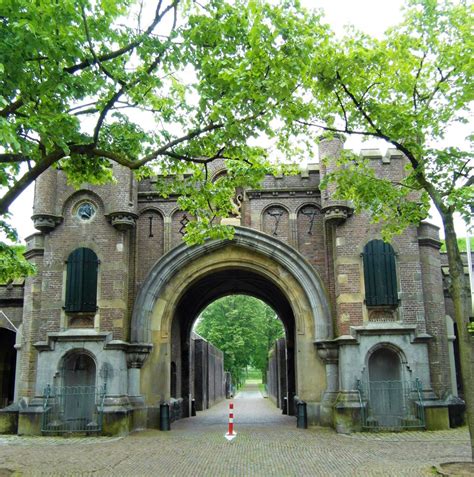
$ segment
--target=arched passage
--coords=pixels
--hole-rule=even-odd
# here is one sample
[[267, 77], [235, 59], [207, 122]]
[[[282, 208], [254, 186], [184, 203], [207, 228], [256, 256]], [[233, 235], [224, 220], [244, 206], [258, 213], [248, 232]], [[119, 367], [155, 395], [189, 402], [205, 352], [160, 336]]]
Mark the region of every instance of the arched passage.
[[[180, 299], [177, 305], [172, 324], [171, 347], [172, 359], [178, 363], [178, 388], [184, 401], [184, 410], [186, 416], [188, 408], [188, 396], [192, 395], [192, 385], [193, 379], [191, 353], [191, 331], [195, 321], [202, 310], [218, 298], [233, 294], [243, 294], [252, 296], [261, 300], [270, 305], [279, 317], [284, 325], [286, 337], [287, 374], [286, 379], [288, 391], [288, 403], [292, 403], [292, 398], [296, 393], [296, 364], [295, 341], [296, 324], [292, 308], [287, 297], [277, 285], [266, 277], [253, 270], [229, 266], [222, 270], [212, 272], [200, 278], [190, 285]], [[290, 414], [292, 414], [292, 406], [290, 406]]]
[[16, 351], [14, 347], [16, 336], [15, 332], [12, 331], [5, 328], [0, 328], [0, 408], [8, 406], [14, 399], [15, 378], [16, 360]]
[[[326, 292], [318, 275], [308, 262], [294, 249], [271, 236], [247, 228], [236, 228], [234, 239], [230, 241], [211, 241], [196, 247], [178, 246], [157, 262], [147, 277], [137, 298], [132, 316], [131, 331], [132, 342], [153, 344], [153, 348], [141, 371], [141, 391], [149, 408], [158, 407], [159, 403], [169, 399], [171, 379], [171, 351], [173, 339], [183, 347], [188, 347], [191, 327], [199, 312], [215, 299], [229, 294], [244, 293], [260, 298], [274, 308], [284, 323], [292, 350], [288, 366], [293, 372], [291, 389], [303, 399], [317, 406], [326, 387], [326, 375], [324, 365], [318, 356], [314, 345], [315, 341], [332, 339], [333, 331]], [[183, 381], [189, 380], [185, 368], [176, 371]], [[315, 406], [309, 406], [317, 415], [318, 411]], [[188, 362], [184, 354], [182, 363]], [[187, 394], [184, 387], [180, 394]]]

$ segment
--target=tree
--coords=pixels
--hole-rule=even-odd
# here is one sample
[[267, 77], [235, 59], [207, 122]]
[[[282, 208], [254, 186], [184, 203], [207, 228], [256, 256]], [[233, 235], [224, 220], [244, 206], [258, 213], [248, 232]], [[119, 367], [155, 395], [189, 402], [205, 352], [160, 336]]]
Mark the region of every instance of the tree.
[[244, 371], [248, 366], [252, 366], [260, 370], [264, 377], [268, 363], [268, 354], [275, 340], [284, 336], [283, 326], [271, 308], [260, 300], [246, 295], [232, 295], [215, 301], [205, 309], [195, 331], [224, 352], [224, 369], [232, 374], [234, 382], [241, 383], [243, 379]]
[[331, 133], [352, 134], [386, 140], [404, 154], [408, 161], [405, 178], [397, 183], [378, 178], [367, 162], [347, 152], [337, 163], [338, 169], [326, 178], [326, 185], [333, 180], [337, 184], [338, 198], [352, 201], [357, 211], [368, 211], [374, 220], [382, 221], [385, 239], [426, 217], [431, 201], [440, 214], [444, 229], [455, 314], [458, 331], [462, 373], [473, 457], [474, 421], [474, 353], [473, 338], [469, 332], [470, 295], [465, 278], [453, 220], [456, 211], [469, 222], [474, 201], [473, 153], [456, 146], [443, 147], [443, 140], [448, 129], [467, 122], [473, 97], [473, 6], [464, 0], [454, 3], [449, 0], [408, 0], [403, 23], [387, 31], [384, 39], [377, 40], [352, 30], [343, 40], [332, 39], [324, 52], [313, 55], [313, 76], [307, 80], [311, 83], [312, 95], [305, 112], [296, 122], [302, 129], [312, 130], [316, 127]]
[[[112, 165], [116, 163], [134, 170], [138, 179], [161, 173], [169, 178], [158, 186], [165, 195], [171, 189], [181, 193], [180, 206], [199, 220], [188, 223], [187, 237], [190, 243], [202, 242], [207, 237], [230, 237], [233, 230], [217, 224], [216, 218], [230, 215], [235, 188], [242, 185], [255, 186], [271, 167], [264, 148], [250, 145], [250, 139], [262, 136], [278, 137], [279, 126], [273, 121], [288, 102], [309, 65], [304, 61], [319, 42], [307, 34], [309, 30], [323, 30], [316, 15], [309, 22], [302, 22], [301, 12], [288, 0], [272, 6], [261, 0], [243, 1], [210, 0], [203, 4], [190, 0], [98, 0], [62, 0], [58, 2], [32, 2], [28, 0], [4, 0], [0, 8], [0, 176], [0, 218], [6, 219], [9, 206], [41, 173], [51, 167], [61, 169], [75, 187], [83, 183], [100, 184], [112, 180]], [[211, 182], [207, 164], [218, 158], [226, 160], [227, 181]], [[192, 175], [185, 183], [170, 178], [186, 171]], [[281, 149], [290, 147], [281, 140]], [[150, 14], [143, 9], [153, 6]]]

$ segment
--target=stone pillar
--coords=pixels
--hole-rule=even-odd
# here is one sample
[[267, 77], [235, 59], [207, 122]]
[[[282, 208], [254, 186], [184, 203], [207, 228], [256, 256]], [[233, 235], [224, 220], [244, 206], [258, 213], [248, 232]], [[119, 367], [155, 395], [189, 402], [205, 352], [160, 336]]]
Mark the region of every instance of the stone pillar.
[[42, 281], [44, 246], [44, 234], [37, 233], [27, 238], [27, 250], [24, 257], [38, 269], [34, 276], [25, 278], [25, 286], [22, 330], [21, 349], [17, 366], [19, 384], [15, 391], [20, 407], [18, 422], [18, 433], [24, 435], [39, 435], [41, 431], [41, 418], [43, 410], [43, 401], [42, 396], [35, 396], [38, 352], [34, 345], [40, 339], [39, 330], [41, 319], [40, 311], [41, 307]]
[[418, 228], [418, 238], [422, 277], [421, 275], [425, 314], [426, 332], [434, 338], [428, 343], [431, 381], [432, 387], [438, 397], [443, 397], [450, 392], [451, 384], [447, 331], [446, 327], [444, 295], [441, 270], [441, 264], [439, 251], [441, 243], [438, 234], [439, 228], [429, 223], [422, 222]]
[[[327, 288], [331, 297], [331, 301], [334, 307], [332, 311], [335, 323], [335, 337], [342, 333], [338, 325], [337, 315], [338, 313], [337, 307], [338, 287], [336, 280], [337, 272], [339, 261], [337, 254], [336, 241], [338, 237], [338, 226], [346, 221], [346, 219], [352, 215], [353, 211], [351, 204], [347, 201], [339, 201], [333, 198], [336, 188], [336, 184], [329, 184], [326, 190], [322, 191], [321, 200], [322, 212], [324, 219], [324, 229], [327, 261], [328, 279]], [[341, 135], [336, 135], [332, 136], [322, 136], [319, 141], [319, 155], [321, 167], [320, 166], [322, 180], [327, 173], [333, 172], [336, 168], [336, 160], [342, 153], [345, 138]]]
[[140, 389], [140, 371], [151, 349], [151, 345], [131, 344], [127, 352], [128, 383], [128, 396], [132, 402], [136, 401], [143, 402]]
[[164, 243], [163, 241], [164, 249], [164, 254], [168, 252], [171, 248], [172, 242], [172, 217], [166, 216], [164, 218]]
[[289, 244], [296, 249], [298, 249], [298, 241], [297, 220], [297, 214], [293, 212], [289, 212]]
[[24, 305], [23, 312], [23, 329], [19, 370], [20, 378], [19, 377], [20, 388], [17, 393], [19, 398], [29, 398], [33, 397], [35, 389], [36, 375], [37, 351], [34, 345], [39, 339], [39, 329], [41, 302], [42, 286], [43, 257], [44, 253], [44, 234], [37, 233], [27, 238], [27, 250], [24, 257], [37, 268], [36, 275], [26, 278], [25, 283]]
[[333, 416], [333, 406], [338, 394], [339, 387], [338, 378], [338, 344], [331, 341], [321, 341], [316, 343], [318, 354], [325, 364], [326, 368], [326, 375], [327, 387], [322, 396], [320, 412], [320, 424], [324, 426], [333, 426], [334, 419]]
[[16, 334], [16, 338], [15, 347], [17, 353], [16, 360], [15, 381], [14, 398], [14, 402], [17, 402], [19, 398], [19, 394], [20, 380], [21, 369], [20, 365], [21, 361], [21, 351], [22, 345], [23, 325], [21, 324], [18, 329]]

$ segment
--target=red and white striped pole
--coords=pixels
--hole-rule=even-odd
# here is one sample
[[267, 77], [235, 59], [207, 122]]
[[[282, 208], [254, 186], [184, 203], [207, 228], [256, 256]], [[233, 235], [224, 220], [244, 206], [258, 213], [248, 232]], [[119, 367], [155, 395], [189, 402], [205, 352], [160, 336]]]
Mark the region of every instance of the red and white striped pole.
[[228, 427], [228, 431], [225, 435], [225, 438], [230, 441], [231, 440], [236, 437], [236, 433], [234, 430], [234, 426], [233, 419], [234, 417], [233, 408], [234, 410], [232, 401], [229, 405], [229, 416]]

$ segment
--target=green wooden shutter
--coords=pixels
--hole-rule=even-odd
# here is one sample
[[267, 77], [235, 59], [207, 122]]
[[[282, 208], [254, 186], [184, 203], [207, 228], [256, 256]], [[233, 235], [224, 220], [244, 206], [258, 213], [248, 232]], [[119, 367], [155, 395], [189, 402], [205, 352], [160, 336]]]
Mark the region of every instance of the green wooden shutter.
[[97, 286], [98, 264], [98, 260], [96, 255], [91, 249], [83, 248], [83, 265], [82, 298], [82, 311], [89, 312], [95, 312], [97, 307]]
[[365, 295], [367, 306], [396, 306], [398, 303], [397, 285], [395, 263], [395, 254], [391, 245], [386, 243], [381, 240], [372, 240], [364, 247], [363, 258], [364, 263]]
[[98, 261], [96, 254], [91, 250], [87, 248], [80, 248], [73, 251], [69, 256], [67, 262], [66, 297], [65, 310], [68, 312], [95, 312], [97, 307], [97, 287]]

